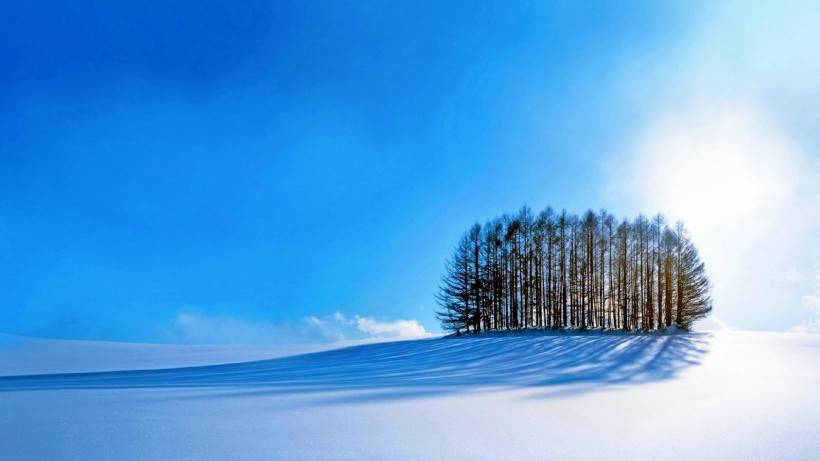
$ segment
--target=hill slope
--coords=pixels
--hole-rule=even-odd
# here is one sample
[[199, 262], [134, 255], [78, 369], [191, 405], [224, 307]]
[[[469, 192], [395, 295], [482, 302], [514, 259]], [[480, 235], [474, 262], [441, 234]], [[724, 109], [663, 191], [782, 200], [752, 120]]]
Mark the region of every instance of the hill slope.
[[0, 376], [0, 437], [5, 459], [240, 459], [587, 459], [600, 457], [631, 459], [814, 459], [820, 447], [820, 336], [778, 333], [721, 332], [671, 335], [507, 335], [378, 343], [252, 362], [145, 370], [106, 371], [102, 372]]

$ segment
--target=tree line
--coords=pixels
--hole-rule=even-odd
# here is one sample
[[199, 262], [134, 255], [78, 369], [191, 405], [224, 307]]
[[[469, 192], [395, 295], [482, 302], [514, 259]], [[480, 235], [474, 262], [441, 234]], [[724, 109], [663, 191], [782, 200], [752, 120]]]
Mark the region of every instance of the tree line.
[[485, 330], [558, 329], [658, 330], [673, 326], [687, 330], [695, 320], [711, 312], [710, 284], [697, 251], [681, 222], [670, 228], [661, 214], [651, 219], [641, 215], [631, 221], [619, 221], [603, 209], [598, 214], [590, 210], [580, 216], [547, 208], [536, 216], [526, 205], [516, 215], [505, 215], [481, 225], [476, 223], [463, 235], [447, 263], [437, 297], [440, 310], [436, 313], [444, 329], [458, 334]]

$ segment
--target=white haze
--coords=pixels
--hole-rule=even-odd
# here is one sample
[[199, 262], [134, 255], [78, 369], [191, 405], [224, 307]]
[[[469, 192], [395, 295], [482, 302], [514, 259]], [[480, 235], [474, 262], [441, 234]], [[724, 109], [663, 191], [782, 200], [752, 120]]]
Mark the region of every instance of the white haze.
[[820, 291], [815, 275], [820, 271], [820, 163], [818, 159], [820, 120], [820, 83], [817, 79], [820, 53], [813, 45], [820, 37], [814, 23], [820, 8], [797, 4], [771, 8], [751, 8], [745, 4], [729, 4], [708, 12], [697, 35], [649, 66], [651, 70], [643, 74], [637, 65], [625, 72], [624, 89], [633, 95], [636, 103], [650, 108], [646, 122], [626, 144], [626, 151], [610, 162], [611, 180], [607, 192], [611, 199], [631, 204], [627, 208], [649, 212], [664, 212], [669, 218], [685, 220], [714, 284], [715, 316], [733, 328], [816, 330], [820, 322], [820, 308], [815, 301]]

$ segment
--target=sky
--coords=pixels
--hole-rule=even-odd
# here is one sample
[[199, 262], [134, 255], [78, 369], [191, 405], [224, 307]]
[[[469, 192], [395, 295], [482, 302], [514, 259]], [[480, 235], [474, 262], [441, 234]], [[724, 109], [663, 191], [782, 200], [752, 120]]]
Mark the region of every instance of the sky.
[[0, 331], [44, 337], [186, 343], [292, 343], [371, 337], [422, 336], [439, 332], [434, 295], [447, 258], [466, 227], [527, 205], [579, 211], [604, 207], [618, 216], [661, 213], [686, 222], [714, 283], [714, 325], [724, 328], [820, 332], [820, 93], [819, 4], [808, 2], [620, 2], [433, 2], [381, 2], [161, 1], [146, 3], [82, 0], [11, 3], [0, 18]]

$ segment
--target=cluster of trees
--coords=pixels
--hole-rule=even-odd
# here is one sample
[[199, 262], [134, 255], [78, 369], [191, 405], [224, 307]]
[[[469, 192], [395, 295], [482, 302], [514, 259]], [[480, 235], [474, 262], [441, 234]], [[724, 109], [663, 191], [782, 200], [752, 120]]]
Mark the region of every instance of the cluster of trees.
[[505, 215], [482, 225], [476, 223], [464, 234], [447, 264], [437, 298], [440, 308], [437, 314], [444, 328], [457, 333], [534, 328], [539, 329], [572, 328], [581, 330], [592, 329], [645, 330], [663, 329], [674, 325], [684, 329], [711, 311], [710, 284], [699, 256], [681, 222], [670, 228], [660, 214], [650, 220], [642, 214], [632, 221], [619, 221], [603, 209], [598, 214], [590, 210], [579, 217], [562, 211], [559, 215], [549, 207], [535, 217], [529, 207], [524, 207], [515, 215]]

